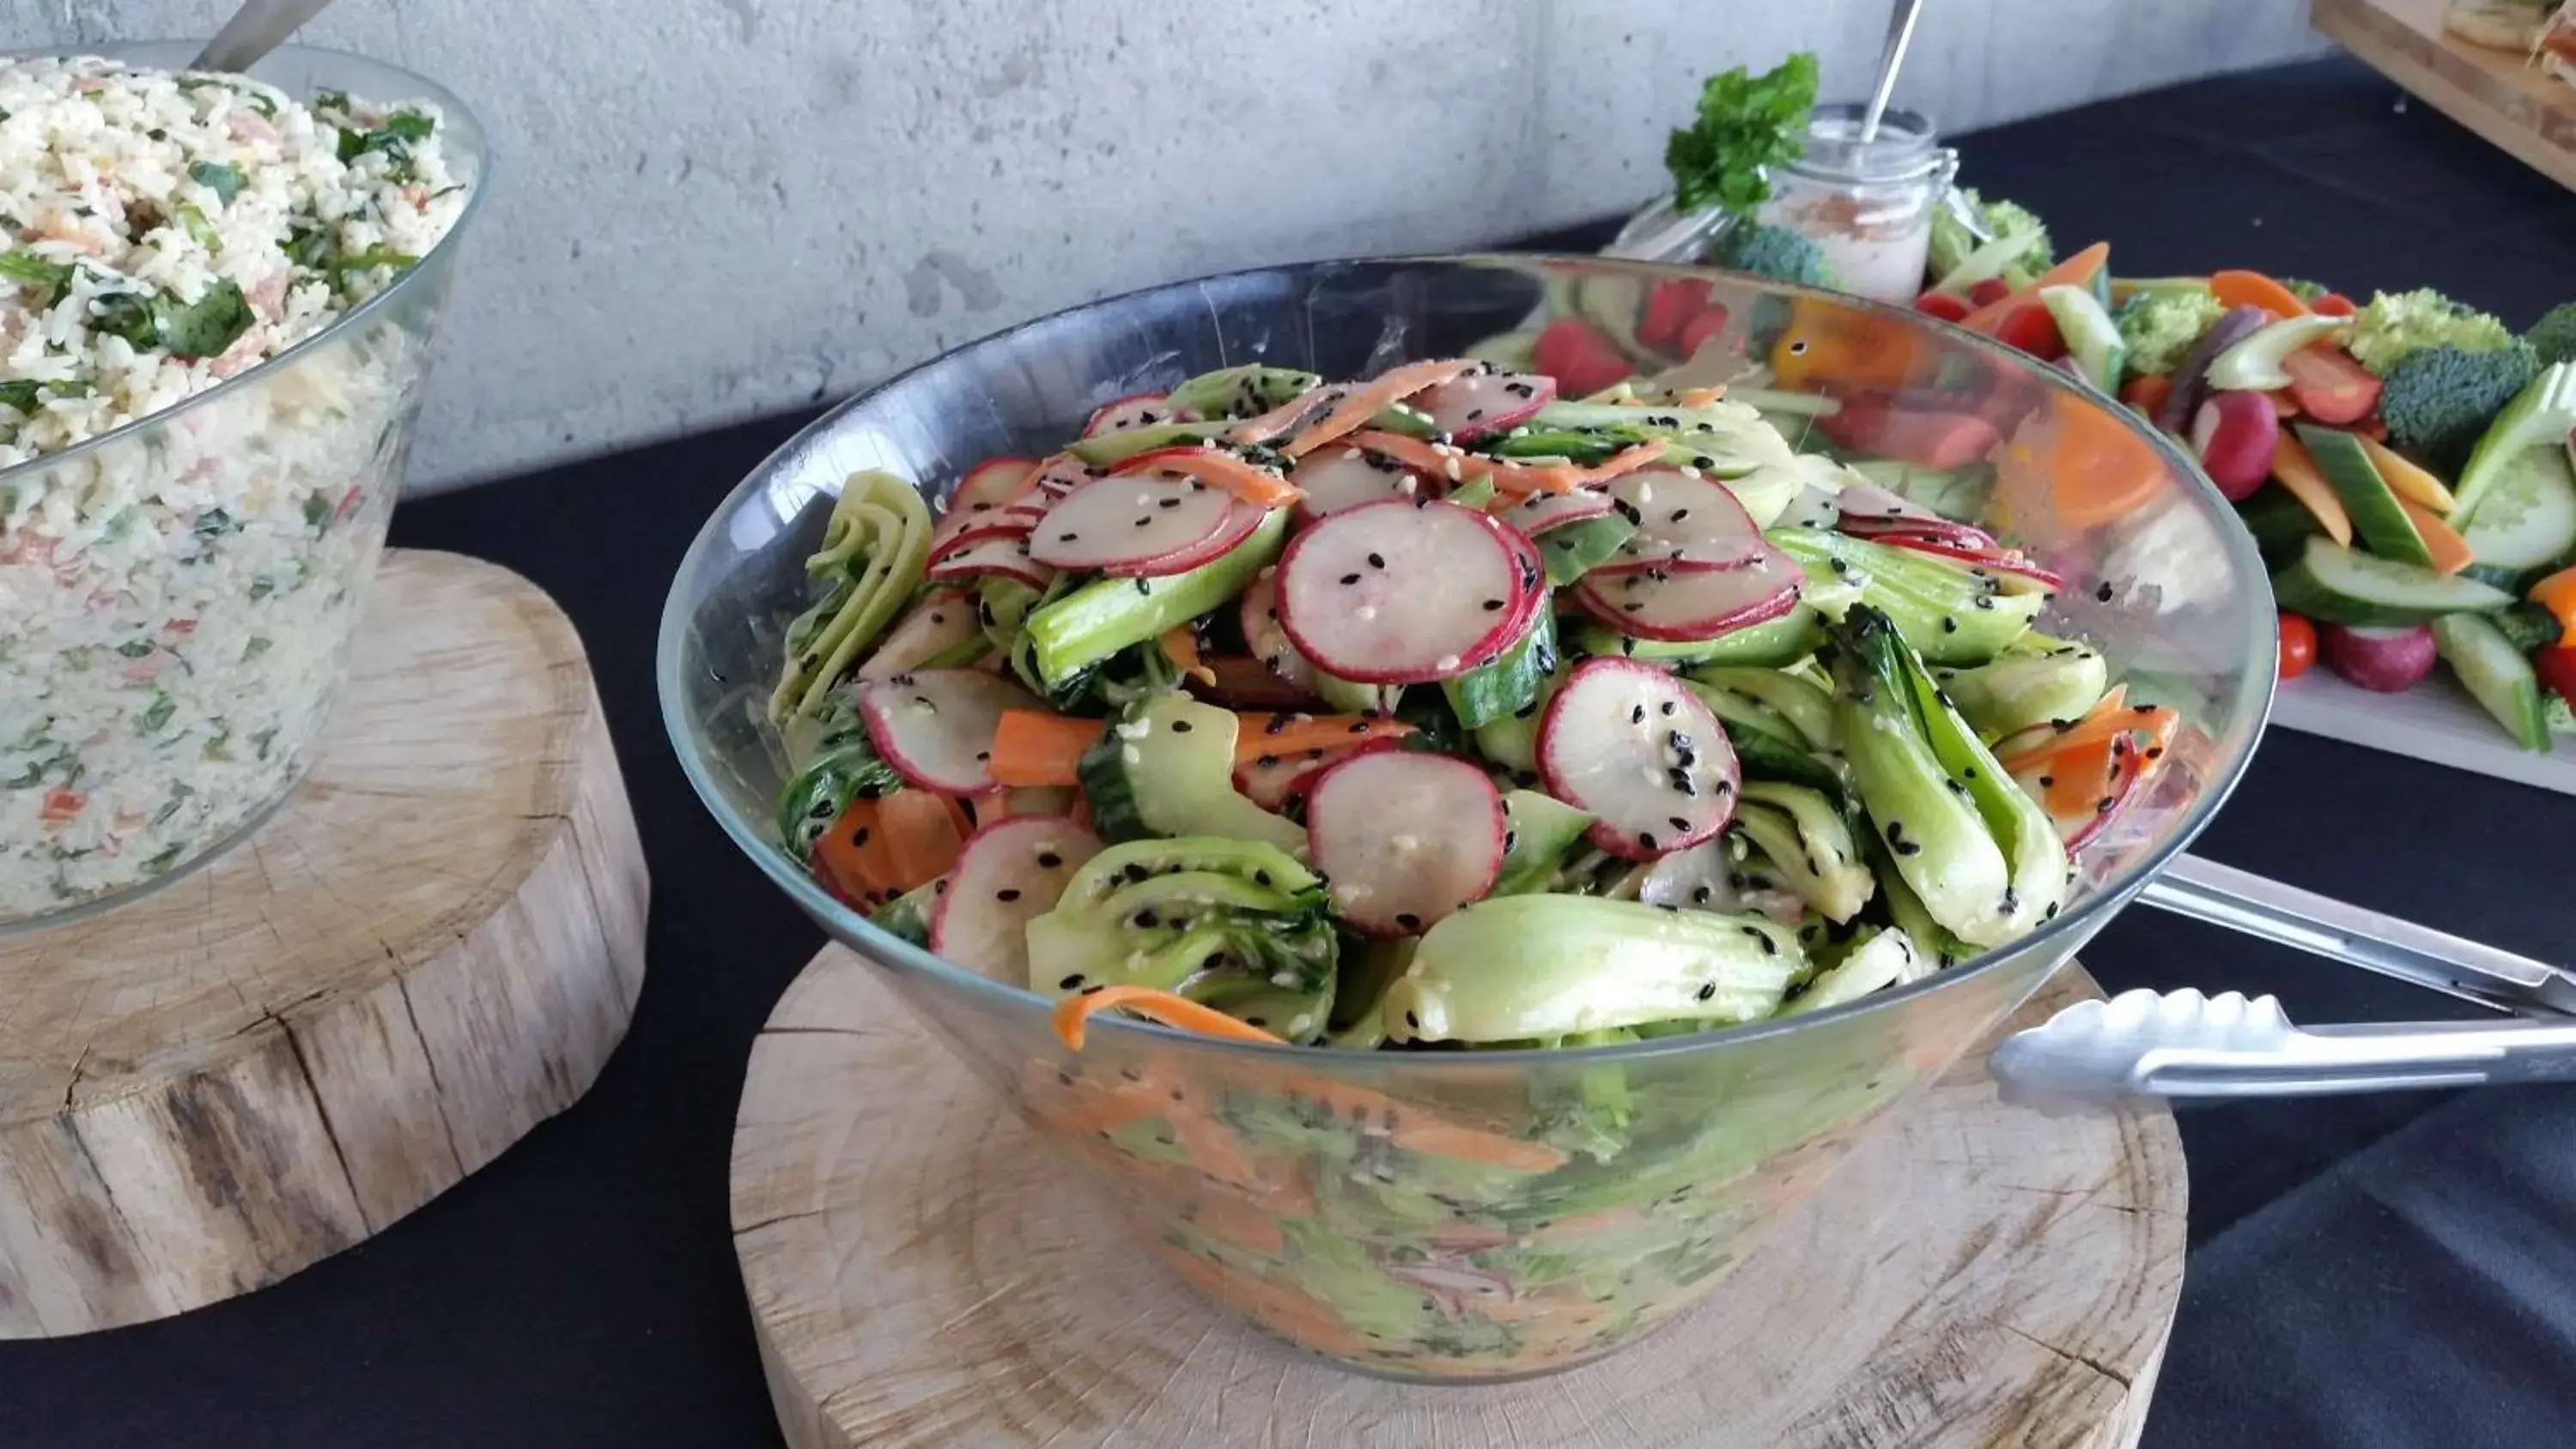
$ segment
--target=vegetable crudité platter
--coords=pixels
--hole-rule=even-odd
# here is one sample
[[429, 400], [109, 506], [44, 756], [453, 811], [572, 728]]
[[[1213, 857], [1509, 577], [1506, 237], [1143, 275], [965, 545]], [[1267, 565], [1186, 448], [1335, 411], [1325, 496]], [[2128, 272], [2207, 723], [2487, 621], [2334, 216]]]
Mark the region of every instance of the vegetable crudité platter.
[[[2521, 326], [2428, 289], [2350, 298], [2327, 285], [2237, 268], [2199, 276], [2116, 276], [2107, 242], [2061, 254], [2043, 219], [2025, 207], [1963, 189], [1935, 219], [1919, 310], [2052, 362], [2135, 410], [2181, 442], [2230, 500], [2264, 555], [2281, 608], [2282, 684], [2274, 719], [2295, 729], [2576, 794], [2576, 560], [2576, 301]], [[1594, 299], [1532, 340], [1531, 364], [1575, 397], [1693, 360], [1700, 341], [1723, 331], [1693, 283], [1672, 283], [1641, 299]], [[1902, 460], [1962, 491], [1987, 485], [1992, 444], [1972, 421], [1844, 415], [1816, 419], [1822, 444]], [[1740, 71], [1712, 79], [1694, 128], [1676, 133], [1669, 159], [1679, 193], [1723, 196], [1725, 139], [1744, 128], [1740, 96], [1813, 74], [1797, 58], [1749, 87]], [[1808, 284], [1835, 285], [1829, 262], [1807, 238], [1753, 222], [1749, 214], [1712, 246], [1715, 264]], [[1780, 386], [1833, 365], [1819, 353], [1780, 373]]]

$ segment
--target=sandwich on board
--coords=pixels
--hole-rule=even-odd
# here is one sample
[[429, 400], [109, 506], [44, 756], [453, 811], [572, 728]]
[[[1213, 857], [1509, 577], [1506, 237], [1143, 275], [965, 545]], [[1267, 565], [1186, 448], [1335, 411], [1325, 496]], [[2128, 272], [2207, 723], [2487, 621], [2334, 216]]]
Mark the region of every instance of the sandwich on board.
[[2546, 28], [2550, 27], [2553, 13], [2564, 8], [2555, 0], [2451, 0], [2444, 17], [2444, 28], [2449, 34], [2479, 47], [2526, 53], [2533, 52]]

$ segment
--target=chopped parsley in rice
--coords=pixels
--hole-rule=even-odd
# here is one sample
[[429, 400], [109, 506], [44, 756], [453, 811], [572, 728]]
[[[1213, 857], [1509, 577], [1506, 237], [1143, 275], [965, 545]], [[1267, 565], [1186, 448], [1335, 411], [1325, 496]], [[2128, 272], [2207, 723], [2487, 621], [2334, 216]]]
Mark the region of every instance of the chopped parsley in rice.
[[397, 305], [175, 418], [65, 456], [53, 456], [236, 378], [319, 333], [421, 263], [464, 215], [475, 157], [451, 152], [437, 108], [322, 92], [305, 103], [244, 76], [156, 71], [88, 57], [0, 60], [0, 924], [115, 891], [179, 867], [235, 834], [302, 774], [342, 675], [364, 585], [379, 551], [427, 358], [431, 309]]

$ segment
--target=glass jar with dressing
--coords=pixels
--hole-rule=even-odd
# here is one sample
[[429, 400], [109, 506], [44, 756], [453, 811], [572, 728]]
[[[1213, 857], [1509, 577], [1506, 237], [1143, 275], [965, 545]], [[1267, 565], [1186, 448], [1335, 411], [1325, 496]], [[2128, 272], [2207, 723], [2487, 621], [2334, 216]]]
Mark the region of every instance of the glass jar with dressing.
[[1863, 142], [1864, 105], [1847, 103], [1818, 106], [1811, 114], [1801, 157], [1770, 169], [1771, 194], [1758, 219], [1805, 234], [1821, 248], [1837, 289], [1888, 302], [1910, 302], [1924, 286], [1933, 219], [1957, 169], [1957, 153], [1937, 144], [1932, 120], [1919, 112], [1891, 109], [1883, 113], [1876, 135]]

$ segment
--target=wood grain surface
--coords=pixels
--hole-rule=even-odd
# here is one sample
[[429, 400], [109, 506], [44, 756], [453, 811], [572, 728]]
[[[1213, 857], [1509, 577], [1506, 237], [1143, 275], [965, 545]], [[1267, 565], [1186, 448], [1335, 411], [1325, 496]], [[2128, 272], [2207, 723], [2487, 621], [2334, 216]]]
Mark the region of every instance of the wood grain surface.
[[447, 554], [389, 553], [367, 605], [350, 684], [307, 781], [250, 840], [157, 893], [98, 918], [0, 942], [0, 1337], [61, 1335], [154, 1319], [261, 1287], [372, 1235], [473, 1171], [584, 1092], [624, 1033], [641, 982], [647, 882], [639, 841], [582, 648], [568, 621], [536, 587], [499, 567]]
[[[2002, 1107], [1983, 1068], [1983, 1048], [1863, 1145], [1832, 1181], [1702, 1304], [1667, 1329], [1603, 1361], [1551, 1377], [1491, 1387], [1416, 1387], [1357, 1376], [1296, 1353], [1207, 1305], [1139, 1254], [1087, 1186], [1072, 1179], [853, 957], [835, 948], [820, 954], [782, 1000], [754, 1050], [737, 1126], [732, 1185], [736, 1244], [775, 1407], [793, 1449], [934, 1446], [1171, 1449], [1330, 1444], [1334, 1449], [1727, 1446], [1763, 1449], [2028, 1446], [2119, 1449], [2136, 1444], [2181, 1286], [2185, 1171], [2171, 1118], [2154, 1114], [2057, 1120]], [[2072, 966], [2012, 1023], [2023, 1026], [2095, 989]]]
[[2311, 19], [2315, 28], [2412, 93], [2529, 165], [2569, 187], [2576, 188], [2576, 86], [2547, 75], [2521, 54], [2467, 44], [2444, 33], [2442, 20], [2449, 0], [2311, 0]]

